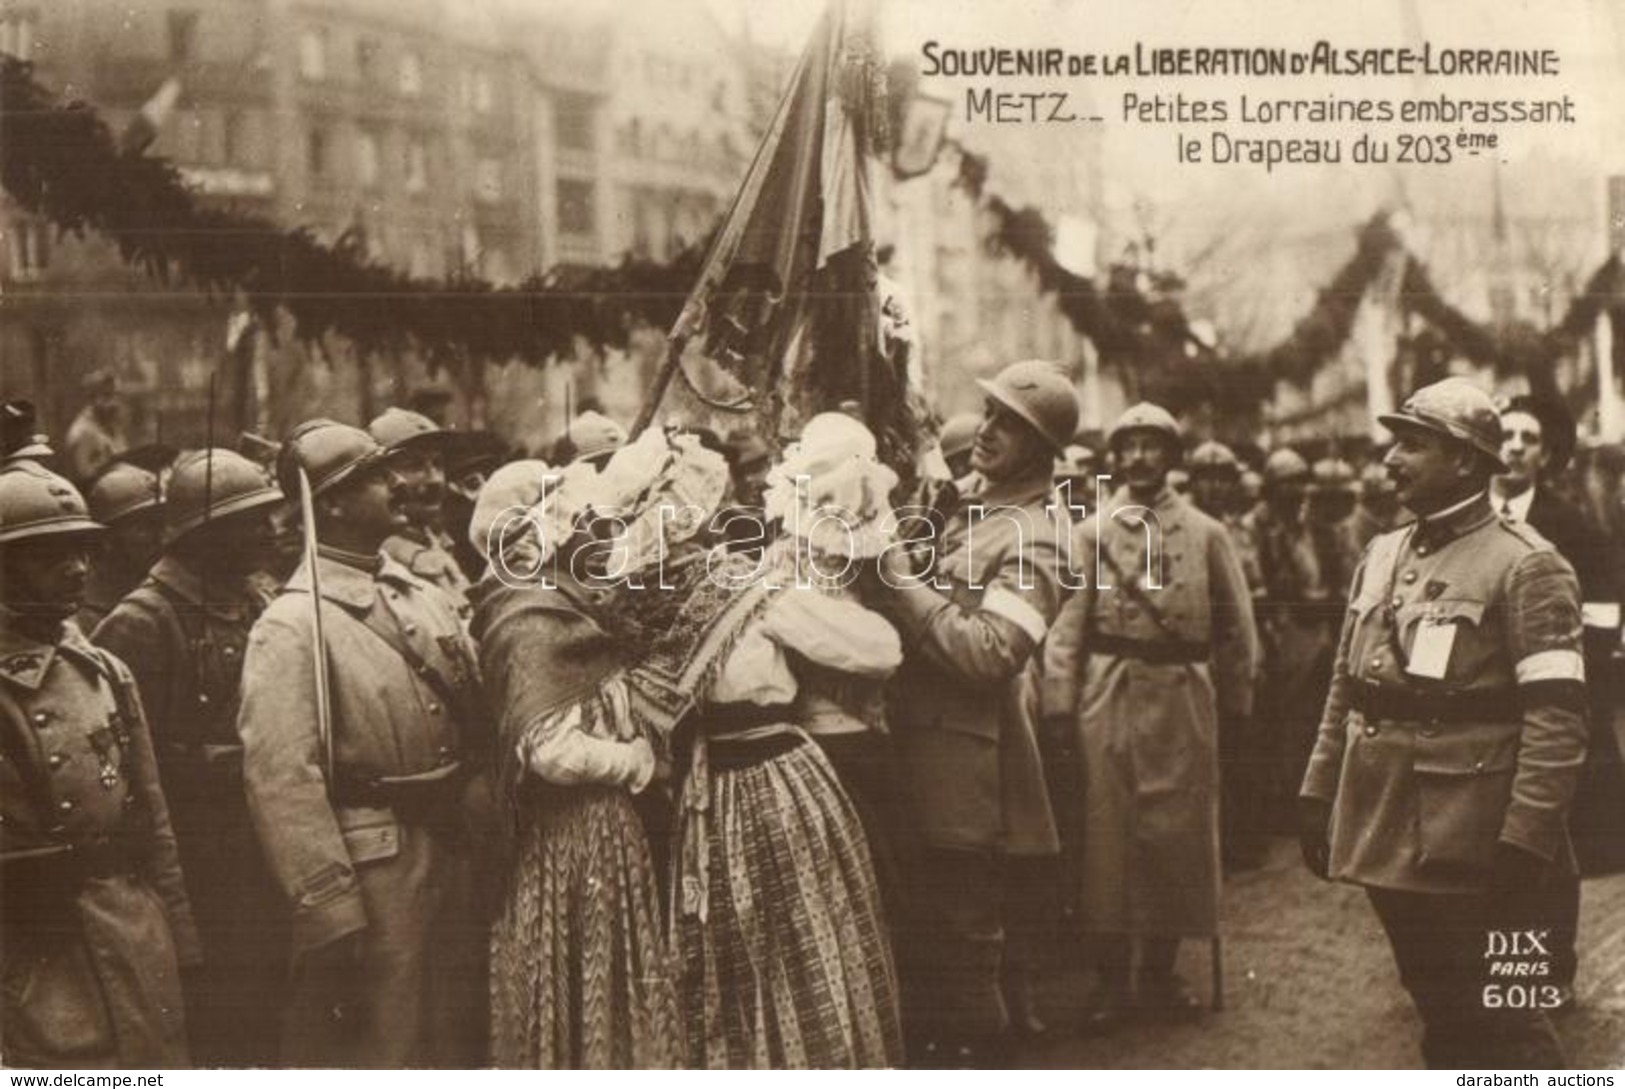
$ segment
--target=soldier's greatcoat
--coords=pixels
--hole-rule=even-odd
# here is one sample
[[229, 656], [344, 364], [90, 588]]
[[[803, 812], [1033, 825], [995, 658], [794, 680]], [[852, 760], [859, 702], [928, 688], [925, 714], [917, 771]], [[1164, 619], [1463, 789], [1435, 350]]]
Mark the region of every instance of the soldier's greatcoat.
[[4, 975], [0, 1059], [6, 1066], [133, 1069], [182, 1067], [189, 1063], [178, 967], [197, 963], [199, 953], [145, 717], [132, 678], [118, 659], [91, 646], [72, 624], [64, 624], [56, 643], [40, 643], [18, 632], [0, 611], [0, 891], [0, 975]]
[[205, 957], [204, 969], [191, 980], [193, 1058], [201, 1065], [271, 1065], [277, 1060], [274, 1026], [287, 973], [286, 916], [250, 818], [243, 787], [242, 748], [235, 728], [244, 655], [251, 626], [270, 601], [270, 594], [249, 581], [207, 583], [172, 555], [161, 559], [145, 582], [129, 594], [96, 628], [92, 639], [122, 659], [130, 667], [151, 720], [157, 757]]
[[[1124, 489], [1077, 527], [1072, 548], [1074, 564], [1088, 572], [1088, 584], [1067, 602], [1051, 631], [1044, 660], [1044, 714], [1074, 716], [1083, 777], [1084, 812], [1079, 908], [1086, 933], [1171, 937], [1211, 935], [1216, 930], [1219, 882], [1217, 730], [1219, 714], [1245, 718], [1251, 711], [1257, 648], [1249, 589], [1229, 536], [1223, 526], [1166, 488], [1146, 509]], [[1103, 563], [1104, 586], [1091, 567], [1098, 548], [1110, 553], [1117, 570]], [[1138, 596], [1124, 588], [1130, 578], [1141, 586]], [[1153, 607], [1169, 630], [1152, 619]]]
[[1000, 1034], [1009, 1022], [999, 983], [1006, 957], [1006, 930], [1021, 944], [1011, 899], [1011, 857], [1054, 855], [1060, 847], [1037, 740], [1030, 673], [1034, 655], [1061, 601], [1058, 538], [1047, 466], [1041, 476], [989, 485], [973, 476], [961, 491], [968, 498], [955, 510], [937, 547], [936, 590], [921, 587], [880, 596], [878, 604], [902, 634], [905, 660], [888, 693], [897, 760], [908, 920], [899, 943], [908, 1015], [923, 1033]]
[[904, 635], [905, 663], [893, 682], [891, 710], [903, 794], [915, 835], [927, 846], [1029, 855], [1052, 854], [1059, 848], [1037, 746], [1035, 718], [1023, 681], [1033, 652], [1059, 608], [1063, 592], [1059, 577], [1060, 558], [1048, 479], [988, 486], [973, 476], [963, 490], [969, 497], [950, 521], [938, 547], [935, 577], [946, 593], [913, 595], [887, 604], [887, 613]]
[[[389, 559], [380, 557], [371, 571], [324, 553], [318, 560], [332, 709], [334, 781], [329, 783], [318, 727], [310, 573], [303, 563], [252, 630], [244, 670], [240, 727], [248, 803], [274, 873], [291, 905], [294, 978], [283, 1061], [293, 1066], [427, 1067], [468, 1065], [483, 1009], [478, 964], [486, 917], [472, 905], [471, 847], [460, 812], [446, 798], [416, 814], [382, 797], [359, 799], [347, 785], [410, 776], [432, 797], [434, 780], [469, 756], [477, 679], [472, 648], [445, 599]], [[306, 953], [358, 932], [365, 950], [357, 981], [361, 1016], [330, 1018], [331, 997], [300, 969]]]

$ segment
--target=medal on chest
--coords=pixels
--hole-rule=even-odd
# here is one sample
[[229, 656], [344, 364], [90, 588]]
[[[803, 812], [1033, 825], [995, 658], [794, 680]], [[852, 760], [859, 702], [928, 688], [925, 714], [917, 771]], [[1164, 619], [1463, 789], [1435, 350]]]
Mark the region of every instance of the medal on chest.
[[89, 742], [100, 762], [98, 778], [105, 791], [112, 791], [118, 787], [120, 780], [119, 768], [113, 757], [117, 749], [115, 737], [111, 730], [105, 728], [94, 731], [89, 737]]

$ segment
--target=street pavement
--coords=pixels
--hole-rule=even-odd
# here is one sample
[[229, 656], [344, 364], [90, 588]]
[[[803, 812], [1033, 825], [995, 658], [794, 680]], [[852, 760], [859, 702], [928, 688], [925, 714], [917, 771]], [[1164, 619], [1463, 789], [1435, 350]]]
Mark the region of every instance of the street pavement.
[[[1284, 840], [1274, 843], [1264, 867], [1227, 878], [1222, 899], [1226, 1009], [1191, 1025], [1132, 1025], [1106, 1037], [1083, 1038], [1075, 1030], [1088, 984], [1081, 969], [1043, 978], [1037, 993], [1050, 1034], [1020, 1051], [1020, 1065], [1035, 1068], [1286, 1068], [1376, 1069], [1420, 1067], [1419, 1026], [1409, 999], [1399, 984], [1384, 935], [1361, 889], [1318, 882], [1301, 867], [1296, 845]], [[1625, 873], [1586, 880], [1583, 888], [1577, 1006], [1555, 1020], [1574, 1068], [1625, 1068]], [[1210, 954], [1206, 943], [1184, 943], [1180, 972], [1204, 997], [1208, 994]]]

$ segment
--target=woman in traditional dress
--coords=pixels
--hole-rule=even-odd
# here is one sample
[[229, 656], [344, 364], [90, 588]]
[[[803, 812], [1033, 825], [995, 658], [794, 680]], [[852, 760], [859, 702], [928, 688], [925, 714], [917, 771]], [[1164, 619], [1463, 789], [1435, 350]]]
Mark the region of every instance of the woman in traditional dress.
[[659, 579], [672, 590], [620, 590], [599, 610], [606, 627], [641, 657], [628, 676], [635, 713], [652, 731], [674, 731], [687, 768], [679, 802], [673, 938], [681, 963], [679, 988], [690, 1063], [711, 1068], [832, 1068], [894, 1066], [902, 1059], [896, 976], [870, 854], [857, 813], [825, 756], [797, 721], [798, 671], [808, 663], [833, 673], [879, 681], [902, 660], [898, 635], [883, 619], [854, 602], [766, 579], [760, 560], [703, 549], [698, 534], [722, 500], [728, 475], [724, 461], [688, 435], [670, 441], [652, 432], [617, 454], [605, 471], [624, 495], [637, 491], [626, 482], [646, 481], [629, 512], [624, 546], [610, 569]]
[[[872, 561], [894, 541], [889, 497], [899, 481], [895, 473], [878, 460], [875, 436], [861, 421], [841, 411], [814, 415], [768, 476], [764, 508], [779, 532], [767, 550], [769, 579], [798, 585], [847, 602], [863, 604], [853, 585], [856, 565]], [[829, 668], [796, 656], [795, 720], [824, 751], [858, 812], [887, 907], [897, 909], [898, 888], [894, 808], [896, 781], [886, 720], [883, 679]]]
[[648, 843], [631, 798], [646, 787], [657, 769], [654, 749], [629, 716], [623, 657], [588, 612], [593, 592], [574, 578], [571, 555], [583, 542], [574, 521], [590, 500], [595, 471], [574, 467], [544, 488], [545, 466], [533, 462], [534, 489], [501, 473], [492, 483], [536, 503], [524, 517], [490, 502], [477, 509], [470, 537], [491, 556], [492, 567], [478, 588], [473, 632], [480, 645], [484, 678], [500, 723], [499, 781], [505, 788], [513, 837], [511, 870], [492, 933], [492, 1063], [503, 1068], [666, 1068], [681, 1065], [683, 1053], [675, 1002], [674, 965], [661, 932], [658, 896]]

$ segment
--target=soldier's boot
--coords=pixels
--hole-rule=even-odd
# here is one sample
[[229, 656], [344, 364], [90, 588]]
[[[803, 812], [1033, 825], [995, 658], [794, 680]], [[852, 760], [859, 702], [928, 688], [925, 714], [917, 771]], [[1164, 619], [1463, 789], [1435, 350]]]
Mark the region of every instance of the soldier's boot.
[[1097, 976], [1094, 990], [1087, 998], [1079, 1030], [1085, 1035], [1101, 1035], [1114, 1031], [1127, 1021], [1132, 1010], [1131, 976], [1132, 944], [1124, 935], [1094, 941], [1093, 957]]
[[1010, 1020], [1011, 1030], [1019, 1037], [1035, 1038], [1044, 1035], [1049, 1028], [1038, 1013], [1038, 1006], [1030, 975], [1025, 971], [1005, 973], [1004, 992]]
[[1180, 939], [1148, 938], [1142, 942], [1142, 961], [1140, 970], [1137, 1008], [1147, 1018], [1166, 1021], [1190, 1021], [1200, 1016], [1203, 1004], [1190, 987], [1174, 970]]

